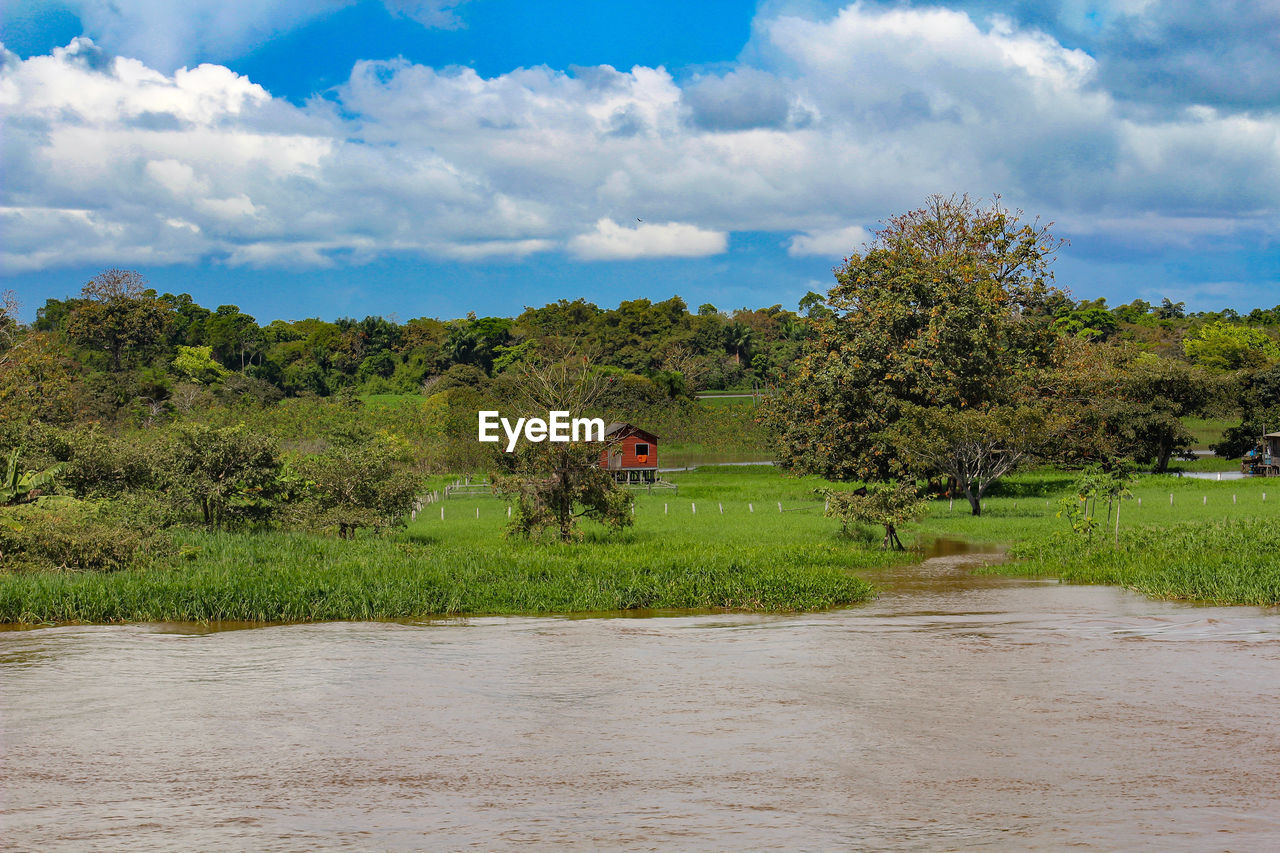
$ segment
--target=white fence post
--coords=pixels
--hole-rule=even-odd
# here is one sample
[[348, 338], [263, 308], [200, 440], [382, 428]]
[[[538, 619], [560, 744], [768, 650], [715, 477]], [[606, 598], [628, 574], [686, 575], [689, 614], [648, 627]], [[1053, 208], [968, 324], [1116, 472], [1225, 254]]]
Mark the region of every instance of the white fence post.
[[691, 508], [692, 514], [696, 514], [696, 503], [691, 503]]
[[779, 503], [777, 504], [779, 513], [782, 513], [783, 511], [781, 502], [777, 502]]
[[[754, 511], [753, 505], [754, 504], [750, 503], [748, 505], [749, 509], [749, 513], [753, 513]], [[1264, 501], [1265, 499], [1265, 492], [1264, 494]]]

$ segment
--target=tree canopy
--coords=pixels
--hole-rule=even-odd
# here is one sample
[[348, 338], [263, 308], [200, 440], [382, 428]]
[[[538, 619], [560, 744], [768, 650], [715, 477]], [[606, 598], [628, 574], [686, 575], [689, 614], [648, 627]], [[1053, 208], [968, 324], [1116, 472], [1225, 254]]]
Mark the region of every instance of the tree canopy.
[[889, 478], [910, 468], [891, 430], [911, 407], [940, 407], [957, 410], [1005, 404], [1020, 396], [1029, 376], [1047, 366], [1057, 336], [1052, 328], [1055, 310], [1069, 304], [1064, 293], [1053, 286], [1050, 264], [1060, 243], [1039, 223], [1026, 223], [995, 201], [984, 207], [965, 197], [934, 197], [924, 207], [891, 219], [864, 253], [851, 255], [835, 272], [836, 282], [826, 298], [832, 314], [819, 320], [817, 337], [807, 343], [783, 393], [771, 403], [766, 418], [778, 438], [781, 463], [792, 470], [840, 480]]

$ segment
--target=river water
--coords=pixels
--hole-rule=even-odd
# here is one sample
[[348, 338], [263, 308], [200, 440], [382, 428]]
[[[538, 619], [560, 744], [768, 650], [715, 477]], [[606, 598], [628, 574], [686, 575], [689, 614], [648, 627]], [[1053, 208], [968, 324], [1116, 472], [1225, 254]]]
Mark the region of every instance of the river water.
[[1149, 601], [1117, 589], [969, 575], [975, 554], [940, 557], [874, 577], [887, 591], [871, 605], [795, 617], [707, 614], [632, 618], [484, 618], [435, 623], [336, 623], [215, 630], [189, 625], [51, 628], [0, 633], [2, 847], [13, 850], [1009, 850], [1280, 850], [1280, 613], [1252, 608], [1207, 608]]

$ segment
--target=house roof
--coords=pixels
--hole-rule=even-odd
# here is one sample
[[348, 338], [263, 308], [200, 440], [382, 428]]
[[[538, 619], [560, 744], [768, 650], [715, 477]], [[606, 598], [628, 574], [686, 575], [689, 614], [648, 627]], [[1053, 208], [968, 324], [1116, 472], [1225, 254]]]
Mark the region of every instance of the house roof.
[[615, 422], [606, 426], [604, 434], [606, 438], [613, 437], [616, 433], [633, 434], [644, 437], [652, 441], [656, 441], [659, 437], [645, 430], [624, 422]]
[[1272, 438], [1280, 438], [1280, 432], [1275, 432], [1273, 433], [1264, 434], [1263, 438], [1271, 439]]

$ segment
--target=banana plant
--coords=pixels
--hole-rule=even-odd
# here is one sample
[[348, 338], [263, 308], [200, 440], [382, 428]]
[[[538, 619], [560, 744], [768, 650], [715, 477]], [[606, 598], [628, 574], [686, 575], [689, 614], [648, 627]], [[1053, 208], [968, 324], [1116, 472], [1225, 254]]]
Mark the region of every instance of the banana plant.
[[40, 471], [22, 471], [19, 466], [19, 450], [13, 449], [9, 456], [4, 479], [0, 486], [0, 506], [12, 505], [27, 502], [35, 498], [34, 492], [52, 483], [56, 475], [61, 471], [63, 464], [59, 463]]

